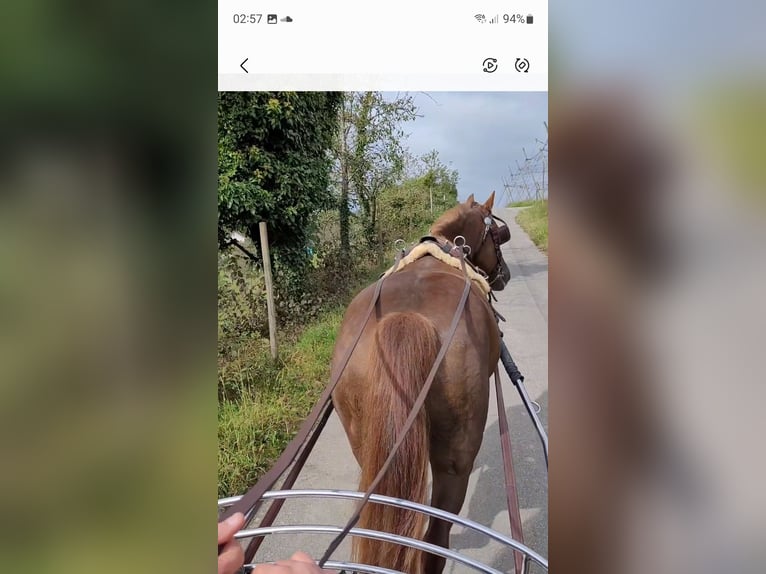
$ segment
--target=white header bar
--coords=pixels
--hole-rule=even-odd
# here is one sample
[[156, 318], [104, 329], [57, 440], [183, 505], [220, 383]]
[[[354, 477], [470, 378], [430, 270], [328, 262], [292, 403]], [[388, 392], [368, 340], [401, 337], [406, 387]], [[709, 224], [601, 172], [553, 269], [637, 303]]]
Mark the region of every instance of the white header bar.
[[521, 0], [512, 8], [478, 2], [471, 8], [463, 2], [450, 2], [392, 0], [385, 4], [333, 0], [319, 3], [304, 0], [260, 2], [256, 0], [219, 0], [219, 90], [413, 90], [548, 91], [548, 21], [546, 0]]

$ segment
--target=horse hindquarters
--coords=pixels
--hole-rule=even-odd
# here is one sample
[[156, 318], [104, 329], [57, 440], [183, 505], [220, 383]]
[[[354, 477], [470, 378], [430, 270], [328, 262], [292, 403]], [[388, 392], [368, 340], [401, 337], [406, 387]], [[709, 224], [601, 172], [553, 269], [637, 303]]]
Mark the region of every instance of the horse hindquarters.
[[[440, 341], [438, 332], [431, 320], [421, 314], [408, 312], [387, 314], [378, 324], [368, 369], [367, 388], [363, 399], [359, 461], [362, 468], [359, 490], [366, 491], [389, 455], [438, 354]], [[422, 408], [375, 492], [380, 494], [425, 503], [427, 495], [429, 448], [429, 432], [426, 411]], [[355, 538], [353, 542], [353, 556], [357, 562], [376, 565], [413, 574], [422, 572], [422, 558], [419, 551], [393, 544]], [[359, 527], [393, 533], [422, 540], [425, 528], [425, 519], [423, 515], [390, 506], [367, 504], [360, 517]]]

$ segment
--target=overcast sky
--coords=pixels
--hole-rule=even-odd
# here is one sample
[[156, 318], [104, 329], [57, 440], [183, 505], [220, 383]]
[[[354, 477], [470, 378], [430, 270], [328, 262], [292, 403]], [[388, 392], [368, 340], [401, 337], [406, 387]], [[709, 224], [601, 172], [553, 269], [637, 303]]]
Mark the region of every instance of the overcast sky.
[[535, 138], [546, 140], [546, 134], [543, 122], [547, 122], [548, 93], [478, 93], [432, 92], [412, 94], [422, 116], [405, 126], [409, 133], [408, 146], [414, 154], [421, 155], [433, 149], [439, 150], [441, 161], [459, 171], [458, 193], [462, 201], [474, 192], [476, 200], [485, 200], [494, 189], [499, 194], [503, 191], [502, 176], [508, 176], [508, 166], [515, 166], [515, 160], [523, 161], [523, 146], [530, 155], [540, 147]]
[[611, 73], [621, 76], [640, 77], [644, 83], [651, 83], [666, 93], [668, 85], [703, 79], [723, 79], [730, 74], [750, 76], [763, 73], [766, 44], [763, 40], [763, 24], [766, 13], [764, 2], [755, 0], [677, 0], [671, 3], [664, 0], [650, 0], [642, 2], [615, 2], [611, 0], [581, 0], [577, 2], [553, 0], [548, 4], [551, 15], [550, 41], [551, 59], [561, 61], [561, 68], [578, 78], [591, 74]]

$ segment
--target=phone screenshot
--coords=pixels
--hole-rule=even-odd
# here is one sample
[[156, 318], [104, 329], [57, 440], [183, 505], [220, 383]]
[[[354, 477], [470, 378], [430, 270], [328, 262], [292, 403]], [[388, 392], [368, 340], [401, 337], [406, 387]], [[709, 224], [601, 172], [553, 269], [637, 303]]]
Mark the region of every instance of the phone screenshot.
[[471, 4], [396, 1], [385, 3], [220, 0], [218, 6], [218, 441], [219, 574], [281, 561], [295, 572], [345, 571], [379, 573], [548, 572], [548, 3], [544, 0]]

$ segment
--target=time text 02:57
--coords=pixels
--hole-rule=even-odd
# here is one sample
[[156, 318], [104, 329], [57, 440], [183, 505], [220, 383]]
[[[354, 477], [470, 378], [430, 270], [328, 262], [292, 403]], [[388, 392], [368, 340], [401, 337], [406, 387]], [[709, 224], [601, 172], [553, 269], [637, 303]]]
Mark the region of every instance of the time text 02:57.
[[263, 15], [251, 13], [252, 14], [238, 13], [234, 13], [233, 16], [233, 22], [236, 24], [256, 24], [260, 23]]

